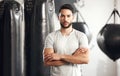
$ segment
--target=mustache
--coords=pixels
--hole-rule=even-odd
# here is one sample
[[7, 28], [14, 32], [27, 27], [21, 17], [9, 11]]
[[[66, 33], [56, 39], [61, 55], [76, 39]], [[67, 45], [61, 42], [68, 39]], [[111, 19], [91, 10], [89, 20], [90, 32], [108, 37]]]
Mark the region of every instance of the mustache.
[[70, 23], [66, 21], [65, 21], [62, 23]]

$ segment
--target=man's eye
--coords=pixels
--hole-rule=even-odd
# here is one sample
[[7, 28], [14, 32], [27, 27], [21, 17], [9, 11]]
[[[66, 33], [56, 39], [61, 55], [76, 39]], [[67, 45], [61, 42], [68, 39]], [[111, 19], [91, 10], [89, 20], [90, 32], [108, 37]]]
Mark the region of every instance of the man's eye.
[[69, 17], [70, 17], [70, 15], [66, 16]]
[[64, 17], [64, 15], [61, 15], [61, 17]]

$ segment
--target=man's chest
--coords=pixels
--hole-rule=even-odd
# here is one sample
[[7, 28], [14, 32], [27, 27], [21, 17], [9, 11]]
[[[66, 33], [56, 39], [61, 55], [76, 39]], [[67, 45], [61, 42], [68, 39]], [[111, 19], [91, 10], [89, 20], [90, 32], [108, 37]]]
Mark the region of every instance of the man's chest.
[[64, 37], [55, 39], [54, 46], [55, 52], [61, 54], [71, 54], [79, 47], [79, 43], [78, 39], [74, 36], [70, 37]]

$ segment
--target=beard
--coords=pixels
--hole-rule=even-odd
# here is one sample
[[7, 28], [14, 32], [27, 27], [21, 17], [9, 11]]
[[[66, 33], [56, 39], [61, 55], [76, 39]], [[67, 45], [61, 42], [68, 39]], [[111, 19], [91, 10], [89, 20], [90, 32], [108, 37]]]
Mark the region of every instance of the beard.
[[68, 26], [64, 26], [64, 25], [60, 23], [61, 27], [65, 29], [65, 28], [69, 28], [72, 24], [71, 22]]

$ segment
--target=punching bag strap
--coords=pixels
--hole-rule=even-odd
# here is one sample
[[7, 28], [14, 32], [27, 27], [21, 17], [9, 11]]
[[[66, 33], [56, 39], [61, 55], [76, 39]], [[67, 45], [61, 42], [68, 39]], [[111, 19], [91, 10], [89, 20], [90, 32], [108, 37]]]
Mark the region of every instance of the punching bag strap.
[[80, 12], [81, 11], [77, 11], [77, 15], [76, 20], [78, 23], [80, 18], [78, 17], [80, 16], [83, 22], [86, 23], [85, 20]]
[[115, 24], [116, 13], [120, 18], [120, 15], [117, 9], [114, 8], [114, 9], [109, 18], [108, 19], [106, 25], [111, 18], [113, 14], [114, 16], [114, 22]]
[[114, 16], [114, 25], [116, 22], [115, 23], [116, 19], [116, 13], [120, 18], [120, 15], [117, 9], [116, 8], [117, 1], [115, 0], [114, 1], [114, 10], [113, 11], [108, 19], [106, 25], [112, 16], [113, 14]]

